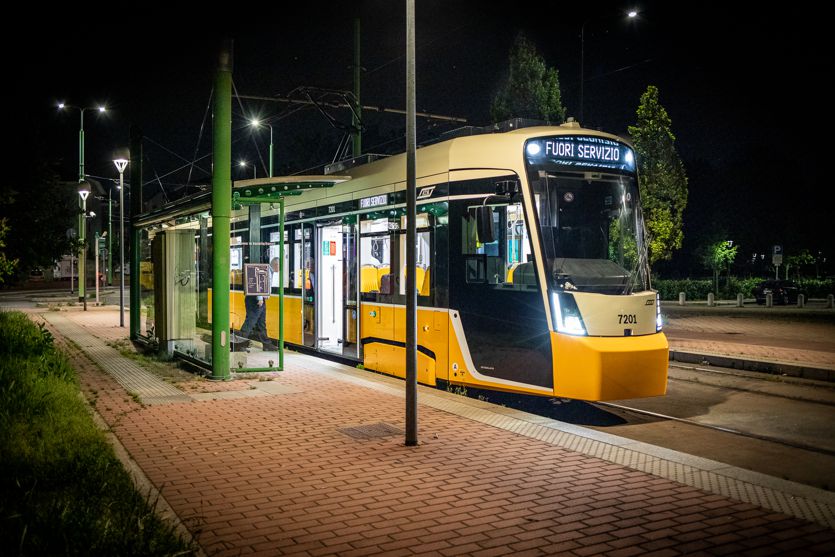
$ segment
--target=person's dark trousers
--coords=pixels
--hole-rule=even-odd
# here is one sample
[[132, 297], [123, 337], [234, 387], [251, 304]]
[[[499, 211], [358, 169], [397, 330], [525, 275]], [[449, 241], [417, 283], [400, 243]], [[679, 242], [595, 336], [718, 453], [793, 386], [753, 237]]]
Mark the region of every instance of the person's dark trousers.
[[240, 332], [241, 336], [261, 342], [266, 350], [274, 350], [275, 346], [268, 336], [266, 324], [266, 300], [259, 306], [257, 296], [246, 296], [245, 301], [246, 317]]
[[261, 319], [261, 312], [265, 310], [265, 304], [259, 305], [257, 296], [245, 296], [245, 307], [246, 317], [240, 331], [240, 335], [246, 338], [249, 338], [252, 331], [257, 325]]

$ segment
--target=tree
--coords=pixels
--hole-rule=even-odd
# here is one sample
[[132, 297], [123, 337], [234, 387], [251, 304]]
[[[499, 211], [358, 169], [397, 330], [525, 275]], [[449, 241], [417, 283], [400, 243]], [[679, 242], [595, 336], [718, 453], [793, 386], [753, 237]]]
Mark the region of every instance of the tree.
[[816, 262], [815, 258], [808, 249], [803, 249], [801, 252], [795, 255], [787, 256], [785, 259], [785, 279], [789, 280], [789, 269], [795, 266], [797, 279], [800, 280], [801, 276], [801, 269], [802, 265], [809, 265]]
[[3, 284], [6, 276], [13, 274], [18, 261], [17, 259], [11, 259], [7, 258], [4, 247], [6, 247], [5, 238], [9, 230], [6, 217], [5, 218], [0, 219], [0, 251], [0, 277], [0, 285]]
[[714, 292], [718, 292], [718, 280], [721, 270], [727, 268], [728, 272], [728, 283], [725, 287], [729, 286], [730, 280], [730, 266], [737, 254], [738, 247], [731, 242], [727, 241], [719, 241], [708, 246], [703, 256], [703, 261], [705, 266], [713, 270], [714, 278]]
[[48, 268], [70, 250], [66, 230], [73, 227], [78, 214], [78, 196], [75, 186], [62, 182], [50, 166], [42, 162], [26, 161], [31, 163], [19, 167], [16, 175], [2, 185], [0, 195], [9, 200], [7, 221], [8, 231], [6, 254], [9, 258], [18, 260], [16, 271], [19, 279], [34, 268]]
[[659, 92], [656, 86], [649, 86], [641, 98], [637, 113], [637, 125], [628, 128], [634, 142], [639, 164], [639, 184], [647, 229], [650, 265], [660, 260], [671, 259], [674, 250], [681, 248], [683, 237], [683, 214], [688, 199], [688, 181], [683, 164], [674, 146], [675, 138], [671, 130], [671, 119], [659, 101]]
[[547, 66], [534, 45], [521, 33], [516, 38], [510, 52], [508, 78], [494, 98], [491, 104], [491, 116], [494, 123], [516, 117], [544, 120], [554, 124], [561, 124], [565, 118], [565, 109], [562, 105], [557, 69]]

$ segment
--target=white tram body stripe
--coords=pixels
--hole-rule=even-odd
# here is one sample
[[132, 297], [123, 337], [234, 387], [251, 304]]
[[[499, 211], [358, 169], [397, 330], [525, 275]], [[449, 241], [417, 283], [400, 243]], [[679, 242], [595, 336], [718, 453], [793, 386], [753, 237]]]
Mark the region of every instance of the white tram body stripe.
[[[450, 321], [462, 354], [467, 371], [474, 378], [484, 382], [511, 387], [521, 388], [533, 390], [545, 394], [553, 394], [553, 390], [525, 383], [487, 376], [479, 373], [472, 359], [460, 317], [460, 312], [455, 309], [420, 306], [418, 310], [445, 312], [449, 314]], [[383, 307], [400, 308], [405, 308], [405, 305], [392, 304], [372, 302], [363, 302], [363, 305], [374, 305]]]

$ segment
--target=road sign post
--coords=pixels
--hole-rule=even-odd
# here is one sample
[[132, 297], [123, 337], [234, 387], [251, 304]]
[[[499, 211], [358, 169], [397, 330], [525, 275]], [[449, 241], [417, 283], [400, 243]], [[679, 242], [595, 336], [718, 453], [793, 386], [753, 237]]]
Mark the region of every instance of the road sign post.
[[775, 279], [779, 279], [779, 268], [782, 263], [783, 257], [783, 250], [782, 245], [774, 245], [772, 251], [772, 263], [775, 267]]

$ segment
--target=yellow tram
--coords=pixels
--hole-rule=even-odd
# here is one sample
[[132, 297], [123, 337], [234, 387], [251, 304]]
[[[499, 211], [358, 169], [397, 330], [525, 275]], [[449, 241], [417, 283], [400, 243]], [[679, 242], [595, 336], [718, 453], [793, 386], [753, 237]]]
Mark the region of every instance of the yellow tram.
[[[666, 391], [668, 346], [661, 324], [657, 293], [651, 290], [634, 152], [620, 137], [569, 125], [525, 128], [506, 132], [456, 137], [417, 150], [418, 381], [427, 385], [455, 385], [588, 400], [609, 400], [662, 395]], [[365, 368], [401, 377], [405, 375], [405, 155], [396, 155], [337, 170], [348, 179], [330, 188], [310, 191], [286, 201], [284, 277], [273, 276], [273, 287], [285, 286], [284, 342], [306, 350], [362, 363]], [[244, 262], [266, 263], [279, 255], [278, 208], [263, 204], [238, 208], [232, 216], [232, 329], [240, 329], [245, 319], [245, 302], [239, 274]], [[266, 300], [267, 335], [278, 338], [278, 299], [274, 296]]]

